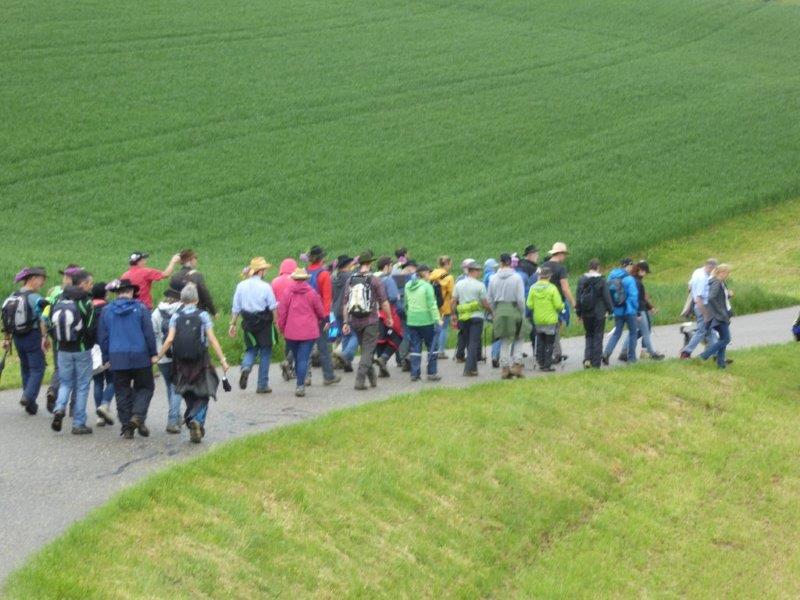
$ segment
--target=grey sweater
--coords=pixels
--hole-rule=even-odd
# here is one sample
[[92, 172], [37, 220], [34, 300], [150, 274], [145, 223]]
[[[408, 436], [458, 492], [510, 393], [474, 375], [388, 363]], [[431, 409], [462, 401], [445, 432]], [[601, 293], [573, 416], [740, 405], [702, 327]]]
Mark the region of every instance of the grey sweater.
[[711, 278], [709, 285], [709, 296], [706, 306], [710, 319], [723, 323], [730, 323], [730, 317], [727, 305], [727, 291], [723, 281]]
[[510, 268], [501, 268], [490, 280], [487, 294], [488, 300], [494, 310], [499, 302], [514, 303], [518, 310], [524, 311], [526, 303], [524, 285], [522, 278], [517, 272]]

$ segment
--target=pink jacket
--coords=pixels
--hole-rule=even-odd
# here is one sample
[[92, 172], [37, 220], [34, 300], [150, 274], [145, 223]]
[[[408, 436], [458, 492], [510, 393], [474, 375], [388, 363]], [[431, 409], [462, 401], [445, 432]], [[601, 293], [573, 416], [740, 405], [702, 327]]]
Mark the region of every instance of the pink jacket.
[[287, 258], [282, 261], [280, 265], [279, 274], [272, 282], [272, 288], [278, 302], [281, 303], [283, 300], [282, 295], [293, 281], [290, 276], [297, 267], [296, 261], [290, 258]]
[[306, 281], [291, 281], [278, 308], [278, 327], [287, 340], [298, 341], [316, 340], [320, 335], [319, 323], [326, 318], [321, 298]]

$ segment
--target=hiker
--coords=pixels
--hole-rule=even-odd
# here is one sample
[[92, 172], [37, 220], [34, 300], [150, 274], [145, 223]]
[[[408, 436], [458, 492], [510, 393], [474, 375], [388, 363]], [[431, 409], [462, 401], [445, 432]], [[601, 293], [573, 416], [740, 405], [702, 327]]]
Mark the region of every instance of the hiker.
[[[398, 324], [395, 324], [393, 328], [405, 331], [406, 327], [405, 300], [404, 296], [405, 292], [405, 285], [410, 281], [416, 278], [417, 262], [414, 260], [406, 257], [404, 265], [400, 274], [393, 274], [392, 276], [398, 288], [398, 297], [396, 305], [398, 319]], [[397, 364], [403, 372], [410, 372], [410, 361], [408, 356], [410, 348], [410, 338], [406, 334], [402, 339], [396, 351], [395, 356]]]
[[[169, 286], [164, 292], [164, 298], [151, 313], [151, 321], [156, 341], [156, 346], [159, 356], [165, 342], [169, 335], [170, 323], [173, 315], [181, 308], [180, 299], [181, 292]], [[168, 404], [168, 414], [166, 432], [172, 434], [179, 434], [181, 430], [181, 412], [182, 396], [176, 392], [172, 370], [173, 360], [172, 351], [164, 352], [163, 357], [158, 361], [157, 366], [161, 374], [166, 388]]]
[[600, 368], [603, 354], [603, 340], [606, 316], [613, 312], [612, 300], [605, 279], [602, 275], [600, 259], [594, 258], [589, 263], [587, 272], [579, 279], [576, 294], [576, 315], [582, 320], [585, 332], [584, 368]]
[[396, 249], [394, 253], [396, 261], [391, 270], [391, 275], [396, 275], [403, 274], [406, 268], [408, 262], [410, 258], [410, 256], [406, 247], [401, 247]]
[[190, 282], [183, 287], [180, 293], [181, 307], [170, 317], [169, 334], [157, 356], [153, 357], [152, 362], [157, 364], [171, 349], [173, 358], [172, 371], [172, 379], [176, 393], [183, 397], [186, 405], [183, 421], [189, 430], [191, 443], [200, 443], [205, 435], [205, 426], [210, 398], [216, 398], [220, 380], [211, 362], [208, 350], [209, 345], [213, 348], [225, 374], [229, 370], [228, 363], [214, 332], [212, 319], [209, 313], [199, 308], [199, 295], [197, 286]]
[[[96, 410], [96, 426], [101, 427], [114, 424], [110, 406], [114, 397], [113, 374], [102, 361], [102, 352], [97, 341], [92, 348], [93, 370], [93, 394]], [[95, 321], [98, 325], [102, 316], [102, 312], [107, 305], [107, 292], [106, 288], [107, 282], [102, 281], [94, 283], [91, 293], [92, 302], [95, 312]]]
[[[615, 325], [614, 329], [605, 349], [601, 360], [604, 365], [608, 365], [610, 357], [623, 334], [623, 330], [626, 325], [629, 333], [629, 340], [633, 341], [637, 339], [638, 333], [637, 321], [639, 306], [638, 290], [635, 280], [630, 273], [633, 268], [633, 259], [625, 258], [620, 262], [620, 266], [612, 270], [607, 279], [607, 284], [612, 302]], [[631, 343], [627, 347], [627, 355], [629, 364], [636, 362], [635, 344]]]
[[379, 309], [384, 311], [387, 327], [392, 328], [394, 324], [391, 308], [386, 298], [383, 285], [371, 272], [371, 267], [374, 260], [373, 252], [367, 250], [358, 257], [359, 269], [351, 278], [345, 291], [343, 317], [343, 333], [348, 335], [351, 331], [356, 333], [361, 351], [361, 357], [356, 375], [355, 390], [367, 390], [365, 381], [368, 377], [371, 388], [377, 386], [377, 377], [373, 367], [373, 357], [379, 332]]
[[561, 242], [555, 242], [549, 253], [549, 258], [542, 266], [550, 269], [551, 273], [551, 281], [559, 291], [565, 304], [565, 309], [560, 315], [559, 320], [559, 324], [556, 329], [556, 336], [554, 344], [554, 362], [559, 363], [567, 359], [563, 354], [561, 344], [561, 338], [563, 327], [569, 325], [570, 317], [570, 310], [575, 308], [575, 301], [569, 286], [568, 273], [564, 263], [568, 257], [569, 253], [566, 243]]
[[48, 333], [43, 340], [45, 345], [45, 355], [49, 348], [52, 348], [53, 358], [53, 370], [50, 382], [46, 394], [47, 409], [51, 414], [54, 409], [60, 386], [60, 381], [58, 369], [57, 350], [57, 344], [54, 335], [54, 331], [50, 322], [50, 317], [52, 308], [60, 299], [64, 289], [69, 286], [73, 285], [72, 274], [82, 269], [78, 265], [71, 263], [66, 266], [63, 270], [58, 271], [62, 278], [61, 285], [56, 285], [48, 291], [45, 305], [42, 311], [42, 320], [45, 324]]
[[707, 326], [718, 333], [718, 339], [712, 344], [699, 356], [704, 361], [716, 355], [718, 369], [724, 369], [731, 361], [726, 359], [726, 349], [731, 341], [730, 328], [730, 320], [732, 313], [732, 309], [730, 301], [732, 294], [726, 287], [726, 281], [730, 274], [731, 269], [729, 265], [723, 263], [716, 266], [711, 274], [708, 293], [704, 307]]
[[433, 270], [430, 275], [430, 281], [434, 288], [434, 292], [439, 291], [436, 295], [437, 305], [439, 308], [442, 324], [438, 329], [438, 335], [436, 339], [436, 349], [439, 359], [448, 359], [446, 351], [452, 312], [451, 313], [452, 298], [455, 282], [454, 278], [450, 273], [452, 266], [452, 261], [450, 257], [445, 255], [438, 258], [438, 268]]
[[[488, 289], [492, 279], [498, 270], [499, 264], [495, 259], [489, 258], [484, 263], [483, 285]], [[493, 335], [493, 339], [491, 345], [491, 354], [492, 368], [500, 368], [500, 349], [501, 345], [500, 340]], [[490, 313], [490, 319], [494, 318]]]
[[37, 400], [45, 371], [45, 360], [47, 331], [41, 314], [46, 302], [40, 294], [47, 277], [45, 269], [41, 267], [29, 267], [21, 270], [15, 277], [15, 282], [21, 287], [3, 302], [2, 309], [3, 348], [4, 352], [10, 351], [12, 343], [16, 348], [19, 359], [22, 385], [22, 392], [20, 403], [29, 415], [36, 415], [38, 410]]
[[696, 318], [696, 330], [690, 341], [682, 350], [680, 354], [680, 359], [688, 359], [701, 341], [706, 338], [708, 348], [716, 343], [717, 334], [713, 328], [708, 327], [709, 316], [706, 308], [709, 292], [709, 282], [711, 273], [719, 264], [716, 258], [708, 258], [704, 265], [693, 272], [689, 284], [691, 302], [690, 307]]
[[467, 273], [467, 277], [459, 280], [455, 285], [451, 302], [452, 313], [456, 315], [459, 328], [459, 338], [464, 340], [465, 350], [465, 365], [463, 375], [469, 377], [474, 377], [478, 375], [477, 364], [481, 357], [482, 345], [482, 335], [484, 324], [484, 313], [491, 313], [491, 306], [487, 299], [487, 290], [481, 280], [481, 265], [471, 258], [468, 262], [462, 264]]
[[305, 389], [310, 361], [310, 356], [314, 345], [319, 338], [320, 323], [327, 319], [320, 296], [308, 283], [312, 276], [303, 268], [297, 268], [292, 275], [292, 283], [285, 292], [278, 309], [278, 326], [286, 341], [287, 349], [291, 351], [295, 359], [296, 385], [295, 396], [300, 397], [305, 396]]
[[151, 293], [152, 283], [168, 278], [172, 275], [175, 268], [181, 260], [181, 254], [174, 254], [166, 268], [162, 271], [146, 266], [149, 256], [148, 252], [134, 251], [129, 257], [129, 268], [125, 273], [121, 275], [120, 279], [127, 279], [139, 287], [139, 293], [138, 298], [146, 307], [149, 311], [153, 311], [153, 301]]
[[[332, 309], [336, 323], [340, 330], [344, 321], [343, 312], [344, 293], [355, 266], [355, 259], [347, 255], [340, 255], [337, 259], [337, 270], [333, 280], [333, 300]], [[353, 372], [352, 363], [358, 348], [358, 339], [352, 332], [347, 335], [341, 333], [340, 350], [332, 352], [334, 361], [339, 363], [340, 367], [347, 373]]]
[[[271, 285], [279, 306], [286, 291], [293, 281], [290, 277], [298, 266], [297, 262], [291, 258], [286, 258], [281, 263], [279, 269], [279, 275], [272, 280]], [[284, 359], [280, 365], [282, 376], [285, 381], [290, 381], [294, 376], [294, 359], [288, 348], [284, 348]]]
[[154, 390], [154, 381], [151, 363], [157, 353], [155, 339], [150, 314], [142, 303], [134, 298], [139, 288], [129, 280], [121, 279], [112, 281], [107, 287], [108, 291], [117, 294], [117, 298], [103, 310], [99, 324], [98, 342], [101, 348], [104, 364], [109, 365], [112, 372], [119, 420], [121, 425], [121, 433], [124, 439], [133, 439], [136, 430], [142, 438], [149, 436], [146, 418]]
[[527, 246], [523, 252], [523, 258], [518, 261], [517, 270], [522, 272], [529, 278], [535, 275], [538, 269], [539, 252], [538, 247], [532, 244]]
[[522, 279], [511, 266], [511, 256], [505, 253], [500, 256], [500, 267], [494, 277], [492, 277], [486, 294], [494, 316], [494, 338], [500, 341], [499, 363], [502, 370], [501, 379], [522, 378], [523, 372], [522, 354], [520, 348], [519, 339], [526, 303], [524, 295], [524, 285]]
[[[321, 297], [325, 317], [319, 321], [318, 327], [319, 331], [316, 346], [323, 373], [323, 385], [332, 385], [340, 382], [342, 378], [334, 373], [330, 342], [328, 335], [333, 293], [332, 288], [331, 274], [322, 262], [326, 255], [322, 247], [316, 245], [311, 248], [308, 255], [309, 261], [307, 272], [310, 276], [309, 284]], [[306, 385], [311, 383], [311, 372], [309, 369]]]
[[437, 332], [437, 327], [442, 328], [442, 320], [435, 296], [434, 289], [430, 282], [431, 268], [424, 264], [420, 264], [417, 268], [417, 277], [406, 284], [404, 297], [405, 301], [406, 325], [409, 333], [410, 342], [410, 373], [412, 382], [419, 381], [421, 377], [421, 355], [423, 342], [428, 352], [427, 365], [427, 381], [438, 381], [442, 378], [437, 373], [437, 366], [438, 354], [434, 340]]
[[798, 317], [794, 324], [792, 328], [792, 332], [794, 336], [796, 341], [800, 342], [800, 315], [798, 315]]
[[176, 290], [180, 291], [186, 283], [192, 282], [196, 285], [199, 298], [198, 308], [202, 311], [207, 311], [213, 320], [217, 312], [211, 295], [206, 285], [203, 275], [197, 270], [197, 266], [199, 258], [198, 253], [191, 249], [184, 249], [179, 254], [179, 260], [182, 265], [181, 269], [175, 272], [169, 282], [169, 286]]
[[[379, 311], [379, 333], [376, 345], [376, 355], [375, 364], [378, 368], [378, 377], [389, 377], [390, 373], [387, 367], [388, 363], [392, 356], [399, 352], [406, 334], [406, 329], [404, 319], [401, 315], [405, 315], [405, 306], [398, 305], [405, 292], [405, 285], [401, 294], [396, 281], [396, 277], [391, 275], [392, 268], [391, 257], [385, 256], [378, 259], [376, 275], [383, 286], [390, 308], [392, 327], [387, 327], [387, 320], [388, 314], [383, 311]], [[398, 278], [409, 280], [406, 275], [400, 275]]]
[[[656, 309], [651, 303], [644, 287], [643, 280], [650, 272], [649, 262], [642, 260], [633, 265], [631, 273], [637, 285], [638, 299], [638, 307], [637, 324], [643, 347], [651, 359], [656, 360], [663, 360], [665, 356], [654, 349], [651, 338], [652, 325], [651, 322], [651, 315], [655, 313]], [[635, 354], [638, 341], [637, 339], [631, 339], [629, 334], [626, 346], [633, 344]], [[624, 362], [627, 358], [623, 351], [619, 356], [619, 360]]]
[[240, 372], [239, 387], [243, 390], [247, 389], [248, 378], [257, 358], [260, 357], [256, 390], [256, 394], [268, 394], [272, 391], [269, 385], [269, 369], [273, 344], [273, 332], [274, 312], [279, 305], [271, 286], [263, 278], [266, 272], [272, 266], [262, 257], [255, 257], [250, 261], [246, 279], [237, 285], [233, 298], [229, 334], [232, 339], [237, 336], [237, 320], [241, 317], [244, 335], [245, 349]]
[[527, 300], [527, 304], [533, 315], [537, 338], [536, 346], [537, 350], [536, 360], [541, 371], [548, 372], [554, 371], [553, 364], [553, 354], [557, 328], [559, 327], [559, 315], [564, 309], [564, 302], [558, 289], [551, 281], [552, 273], [549, 268], [543, 266], [540, 271], [537, 282], [531, 287]]
[[[468, 338], [466, 334], [466, 328], [462, 328], [462, 322], [458, 318], [451, 320], [451, 324], [457, 331], [457, 339], [455, 355], [455, 359], [457, 363], [466, 363], [466, 353], [468, 342]], [[475, 259], [467, 258], [461, 262], [461, 274], [455, 279], [455, 284], [470, 277], [470, 273], [468, 266], [476, 263]]]
[[[534, 245], [528, 245], [523, 252], [523, 258], [519, 260], [515, 268], [518, 274], [522, 277], [524, 285], [524, 295], [528, 299], [531, 287], [538, 281], [538, 267], [539, 253], [538, 248]], [[531, 324], [531, 329], [529, 338], [532, 349], [532, 356], [536, 357], [536, 343], [537, 335], [535, 326], [533, 326], [533, 315], [530, 309], [526, 306], [525, 316], [526, 322]]]
[[94, 281], [92, 275], [83, 269], [72, 274], [73, 285], [66, 287], [57, 303], [52, 307], [51, 319], [58, 348], [58, 361], [60, 377], [60, 384], [51, 427], [55, 432], [60, 432], [70, 398], [74, 394], [73, 420], [71, 433], [76, 435], [91, 434], [92, 430], [86, 423], [86, 406], [93, 375], [92, 347], [95, 343], [97, 334], [97, 325], [94, 307], [89, 293], [92, 289]]

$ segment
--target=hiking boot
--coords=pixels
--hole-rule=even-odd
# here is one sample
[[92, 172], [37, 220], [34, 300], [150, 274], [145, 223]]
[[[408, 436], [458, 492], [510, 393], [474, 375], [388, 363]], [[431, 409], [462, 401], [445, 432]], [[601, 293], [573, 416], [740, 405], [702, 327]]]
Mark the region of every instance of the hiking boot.
[[592, 365], [590, 360], [584, 360], [583, 365], [583, 366], [585, 369], [589, 369], [593, 366]]
[[442, 360], [446, 360], [449, 358], [447, 353], [445, 352], [439, 352], [437, 356], [437, 358]]
[[30, 403], [26, 405], [25, 410], [26, 413], [31, 416], [35, 416], [37, 414], [38, 410], [38, 405], [34, 403]]
[[511, 376], [517, 378], [524, 378], [523, 365], [520, 364], [516, 364], [511, 367], [510, 372]]
[[491, 364], [492, 364], [492, 368], [496, 368], [495, 369], [500, 367], [499, 359], [492, 359]]
[[178, 434], [182, 431], [179, 424], [168, 424], [166, 428], [166, 432], [172, 434]]
[[437, 374], [433, 374], [435, 375], [428, 375], [427, 377], [427, 381], [432, 382], [437, 382], [442, 380], [441, 376]]
[[725, 361], [725, 364], [728, 365], [733, 364], [734, 360], [732, 359], [727, 358]]
[[256, 390], [256, 394], [268, 394], [272, 393], [272, 388], [268, 387], [264, 388], [259, 388]]
[[310, 372], [309, 372], [306, 377], [304, 383], [305, 386], [311, 386], [312, 383], [311, 376]]
[[465, 371], [463, 374], [463, 376], [468, 377], [476, 377], [479, 375], [478, 371]]
[[368, 389], [368, 387], [363, 381], [359, 382], [357, 381], [355, 384], [354, 389], [359, 391], [363, 391]]
[[323, 385], [328, 386], [337, 384], [341, 381], [341, 377], [337, 375], [330, 379], [324, 379], [323, 384]]
[[690, 358], [691, 356], [691, 354], [685, 351], [681, 351], [679, 358], [682, 360], [686, 360]]
[[298, 386], [295, 391], [294, 393], [295, 397], [305, 397], [305, 390], [304, 386]]
[[622, 354], [618, 356], [618, 361], [623, 362], [627, 362], [628, 360], [628, 359], [627, 355], [624, 355]]
[[285, 381], [289, 381], [293, 378], [292, 375], [292, 371], [287, 361], [283, 361], [280, 365], [281, 371], [282, 376]]
[[193, 419], [188, 425], [189, 428], [190, 438], [189, 438], [192, 443], [200, 443], [202, 439], [202, 432], [200, 423]]
[[554, 363], [559, 363], [564, 362], [567, 360], [568, 356], [566, 355], [560, 355], [562, 356], [554, 357]]
[[240, 374], [239, 383], [239, 388], [244, 391], [247, 387], [248, 380], [250, 372], [250, 369], [242, 369]]
[[374, 389], [377, 385], [377, 379], [375, 369], [371, 366], [370, 366], [367, 372], [367, 377], [369, 381], [370, 386]]
[[609, 366], [609, 358], [607, 355], [603, 355], [601, 359], [602, 364], [605, 366]]
[[96, 409], [96, 414], [104, 423], [104, 425], [114, 425], [114, 420], [111, 415], [108, 405], [102, 404]]
[[354, 370], [351, 363], [346, 361], [345, 362], [343, 367], [343, 371], [346, 373], [352, 373]]
[[401, 366], [402, 373], [403, 372], [410, 372], [411, 368], [410, 361], [407, 359], [403, 359]]
[[420, 376], [411, 376], [410, 379], [411, 382], [417, 382], [421, 380]]
[[46, 405], [48, 412], [52, 414], [54, 412], [57, 399], [57, 395], [54, 390], [48, 389], [46, 393]]
[[92, 429], [85, 425], [77, 427], [72, 427], [71, 432], [74, 435], [81, 435], [92, 434]]
[[666, 357], [663, 353], [655, 352], [649, 355], [652, 360], [658, 361], [662, 360]]
[[143, 437], [149, 437], [150, 432], [142, 419], [138, 416], [132, 416], [130, 423], [130, 427], [138, 430], [139, 435]]
[[554, 367], [550, 366], [546, 367], [541, 367], [540, 370], [544, 372], [555, 372], [556, 370]]
[[501, 379], [503, 380], [507, 380], [512, 379], [513, 375], [512, 377], [509, 367], [503, 367], [501, 371]]
[[28, 401], [24, 396], [20, 398], [19, 404], [23, 407], [27, 407], [28, 403]]
[[382, 357], [378, 357], [374, 362], [375, 365], [377, 365], [379, 373], [379, 377], [384, 378], [390, 377], [390, 373], [387, 367], [386, 362]]
[[65, 416], [64, 411], [60, 410], [54, 412], [53, 420], [51, 424], [51, 428], [53, 431], [60, 432], [62, 428], [62, 423]]
[[132, 427], [128, 426], [128, 427], [123, 428], [121, 434], [124, 439], [129, 440], [133, 440], [134, 438], [134, 430]]
[[463, 357], [456, 356], [455, 360], [457, 364], [462, 364], [466, 362], [466, 359]]

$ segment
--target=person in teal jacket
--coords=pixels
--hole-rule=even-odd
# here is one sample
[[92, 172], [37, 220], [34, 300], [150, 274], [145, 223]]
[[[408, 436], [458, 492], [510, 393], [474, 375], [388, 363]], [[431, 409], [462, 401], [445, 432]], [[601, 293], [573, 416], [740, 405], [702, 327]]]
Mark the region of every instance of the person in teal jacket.
[[411, 381], [419, 381], [421, 377], [421, 356], [423, 342], [428, 353], [427, 364], [427, 381], [438, 381], [442, 378], [437, 373], [437, 353], [433, 348], [437, 327], [441, 328], [443, 324], [437, 304], [433, 287], [429, 282], [431, 268], [421, 263], [417, 268], [417, 277], [406, 283], [404, 296], [406, 319], [406, 323], [410, 339], [410, 351], [409, 356]]
[[623, 330], [626, 325], [629, 331], [627, 354], [628, 364], [636, 362], [636, 343], [638, 339], [638, 318], [639, 295], [635, 279], [631, 274], [635, 262], [630, 258], [625, 258], [621, 262], [619, 267], [612, 270], [608, 277], [608, 287], [612, 301], [615, 326], [604, 351], [602, 359], [603, 364], [608, 365], [610, 357], [622, 336]]
[[536, 346], [536, 357], [540, 370], [548, 372], [556, 370], [552, 367], [556, 332], [559, 322], [559, 315], [564, 309], [564, 302], [558, 289], [550, 281], [552, 273], [548, 267], [542, 267], [538, 281], [531, 287], [527, 300], [527, 306], [533, 313], [537, 339]]

